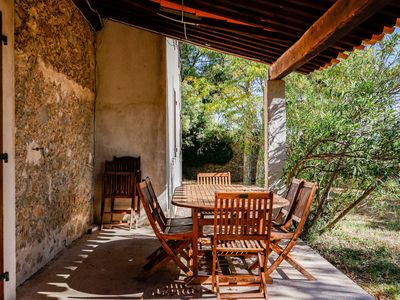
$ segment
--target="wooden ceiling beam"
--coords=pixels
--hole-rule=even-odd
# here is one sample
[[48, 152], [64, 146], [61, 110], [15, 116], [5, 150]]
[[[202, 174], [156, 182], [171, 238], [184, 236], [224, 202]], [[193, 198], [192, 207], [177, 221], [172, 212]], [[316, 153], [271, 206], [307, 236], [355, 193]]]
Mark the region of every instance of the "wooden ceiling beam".
[[[225, 46], [229, 45], [232, 49], [236, 49], [250, 54], [256, 57], [261, 57], [271, 53], [275, 59], [285, 50], [281, 49], [280, 54], [279, 52], [267, 50], [268, 51], [263, 51], [263, 44], [255, 45], [248, 40], [246, 44], [243, 40], [237, 40], [225, 35], [198, 28], [197, 26], [187, 25], [186, 31], [191, 40], [197, 38], [205, 44], [216, 44], [221, 46]], [[138, 12], [132, 11], [126, 16], [129, 16], [129, 24], [140, 24], [156, 30], [160, 30], [160, 33], [175, 35], [177, 35], [181, 38], [184, 38], [183, 24], [171, 22], [170, 24], [168, 20], [160, 20], [156, 19], [150, 15], [148, 15]], [[120, 19], [120, 12], [110, 7], [107, 7], [108, 12], [114, 11]], [[108, 16], [114, 16], [114, 14], [107, 13]]]
[[205, 33], [211, 35], [216, 38], [220, 38], [228, 42], [232, 41], [232, 40], [244, 46], [248, 46], [252, 48], [257, 49], [261, 52], [265, 51], [262, 49], [266, 49], [265, 53], [269, 53], [274, 54], [278, 57], [284, 52], [284, 47], [275, 47], [271, 45], [267, 42], [261, 42], [239, 34], [234, 35], [223, 32], [210, 28], [203, 28], [199, 27], [198, 30], [199, 34]]
[[[220, 1], [186, 0], [185, 2], [185, 6], [217, 15], [252, 25], [260, 28], [265, 27], [267, 32], [268, 28], [273, 32], [277, 32], [287, 36], [291, 36], [297, 39], [302, 35], [306, 28], [302, 29], [299, 24], [293, 25], [289, 24], [287, 20], [281, 21], [277, 21], [276, 18], [266, 15], [263, 17], [259, 10], [256, 15], [245, 10], [232, 6], [235, 4], [231, 1], [229, 6], [228, 6]], [[181, 4], [182, 0], [168, 0], [177, 4]]]
[[[262, 53], [244, 48], [236, 44], [227, 44], [220, 41], [216, 42], [211, 40], [206, 36], [201, 36], [196, 32], [194, 28], [187, 28], [187, 35], [188, 39], [186, 39], [182, 29], [178, 23], [169, 23], [166, 21], [161, 21], [155, 22], [148, 15], [144, 15], [139, 12], [134, 12], [132, 11], [128, 13], [122, 11], [116, 10], [109, 6], [102, 4], [100, 7], [103, 16], [116, 21], [122, 22], [141, 29], [177, 39], [184, 42], [193, 44], [213, 50], [221, 51], [228, 54], [233, 54], [248, 59], [259, 62], [270, 63], [275, 60]], [[276, 59], [279, 55], [275, 55]]]
[[325, 1], [318, 1], [312, 0], [314, 1], [298, 0], [283, 0], [284, 3], [292, 4], [296, 4], [305, 8], [317, 9], [323, 13], [324, 12], [329, 8], [332, 4]]
[[[192, 38], [198, 36], [206, 44], [206, 37], [209, 44], [229, 45], [236, 49], [246, 50], [255, 57], [263, 57], [263, 59], [270, 57], [274, 59], [278, 58], [284, 51], [286, 47], [282, 45], [279, 47], [275, 47], [267, 42], [254, 39], [249, 35], [238, 32], [234, 35], [219, 31], [219, 28], [203, 28], [199, 26], [187, 24], [187, 32], [192, 32]], [[176, 34], [177, 32], [181, 38], [183, 33], [183, 25], [177, 22], [171, 22], [167, 19], [160, 18], [150, 10], [145, 13], [139, 10], [126, 10], [126, 8], [114, 8], [111, 3], [105, 1], [98, 5], [104, 16], [109, 16], [111, 11], [119, 15], [117, 16], [121, 18], [124, 14], [128, 16], [131, 24], [138, 21], [154, 28], [154, 24], [158, 24], [165, 28], [161, 33], [166, 33], [174, 28], [177, 28], [170, 34]]]
[[337, 0], [330, 9], [315, 22], [294, 45], [293, 45], [275, 62], [269, 67], [269, 78], [272, 80], [281, 79], [291, 72], [299, 68], [321, 52], [329, 47], [342, 37], [381, 9], [392, 0]]

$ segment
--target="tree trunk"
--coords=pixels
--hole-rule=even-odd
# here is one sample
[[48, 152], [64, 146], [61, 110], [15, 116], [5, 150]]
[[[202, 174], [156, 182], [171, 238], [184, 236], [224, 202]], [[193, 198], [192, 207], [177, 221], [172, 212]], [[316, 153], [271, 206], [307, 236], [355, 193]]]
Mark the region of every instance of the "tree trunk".
[[326, 226], [322, 229], [320, 231], [321, 234], [328, 230], [332, 229], [340, 220], [344, 217], [355, 207], [365, 199], [376, 189], [376, 185], [374, 185], [372, 186], [366, 190], [364, 192], [360, 197], [344, 210], [331, 222]]
[[248, 136], [244, 138], [243, 162], [243, 184], [248, 185], [250, 185], [252, 181], [252, 176], [251, 178], [252, 170], [252, 161], [253, 161], [252, 157], [253, 151], [252, 147], [251, 138], [248, 137]]
[[328, 198], [330, 190], [337, 176], [340, 165], [341, 160], [339, 160], [336, 165], [334, 171], [332, 172], [329, 180], [325, 187], [320, 199], [319, 203], [317, 207], [316, 212], [311, 222], [311, 224], [309, 228], [313, 227], [319, 219], [322, 214], [324, 207], [325, 202]]
[[317, 207], [316, 212], [310, 224], [309, 228], [313, 227], [322, 215], [325, 205], [325, 203], [328, 198], [330, 191], [331, 188], [333, 184], [336, 179], [343, 161], [344, 159], [344, 155], [348, 146], [349, 145], [345, 145], [342, 150], [340, 154], [341, 155], [336, 163], [335, 167], [331, 174], [331, 176], [326, 186], [325, 187]]
[[263, 188], [264, 184], [265, 178], [264, 154], [264, 150], [262, 146], [259, 146], [257, 159], [256, 172], [256, 185], [262, 186]]

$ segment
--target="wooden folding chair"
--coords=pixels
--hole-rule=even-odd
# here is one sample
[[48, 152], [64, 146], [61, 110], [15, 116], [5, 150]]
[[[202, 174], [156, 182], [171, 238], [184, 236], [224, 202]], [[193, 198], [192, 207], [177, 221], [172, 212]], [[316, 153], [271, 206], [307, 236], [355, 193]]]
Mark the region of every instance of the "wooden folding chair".
[[192, 225], [173, 226], [169, 226], [164, 223], [158, 209], [156, 207], [150, 194], [146, 181], [143, 181], [138, 184], [138, 188], [141, 202], [154, 232], [161, 244], [161, 247], [154, 252], [148, 257], [148, 261], [143, 268], [146, 272], [145, 276], [149, 275], [157, 270], [171, 260], [173, 260], [182, 271], [184, 271], [187, 276], [192, 276], [193, 274], [189, 267], [182, 262], [181, 258], [185, 259], [189, 265], [190, 257], [189, 249], [192, 242], [193, 236]]
[[289, 202], [287, 206], [277, 209], [277, 211], [274, 215], [273, 225], [281, 225], [285, 224], [288, 220], [290, 216], [289, 217], [289, 213], [295, 201], [295, 200], [298, 196], [299, 191], [301, 187], [304, 183], [304, 180], [300, 180], [296, 178], [293, 178], [290, 184], [289, 188], [285, 197]]
[[[191, 226], [193, 225], [192, 218], [191, 216], [187, 217], [171, 218], [167, 218], [164, 213], [160, 205], [152, 184], [151, 179], [147, 176], [145, 179], [146, 184], [152, 201], [151, 202], [152, 207], [158, 212], [161, 224], [166, 227], [173, 226], [171, 227], [180, 226]], [[155, 257], [161, 252], [163, 251], [163, 249], [161, 245], [158, 249], [157, 249], [146, 258], [150, 260], [151, 260]]]
[[165, 215], [160, 205], [157, 197], [153, 188], [152, 182], [151, 181], [148, 175], [145, 179], [146, 184], [150, 194], [154, 208], [155, 209], [157, 210], [160, 216], [160, 220], [166, 225], [164, 226], [184, 226], [188, 225], [192, 226], [193, 222], [192, 221], [192, 217], [190, 216], [186, 217], [168, 218]]
[[[105, 214], [110, 216], [110, 226], [121, 224], [121, 220], [115, 222], [113, 218], [116, 215], [130, 214], [129, 230], [131, 230], [134, 219], [137, 228], [138, 221], [140, 214], [140, 207], [136, 185], [141, 180], [140, 163], [140, 157], [132, 157], [127, 156], [123, 157], [114, 157], [112, 161], [105, 161], [105, 170], [103, 180], [103, 188], [101, 212], [101, 219], [100, 226], [103, 227]], [[122, 199], [129, 199], [129, 207], [121, 206]], [[106, 211], [105, 207], [106, 199], [110, 199], [110, 210]], [[120, 203], [117, 202], [119, 199]]]
[[230, 172], [221, 172], [219, 173], [198, 173], [197, 176], [197, 184], [205, 184], [222, 185], [231, 184], [231, 177]]
[[[238, 299], [255, 298], [260, 298], [267, 299], [267, 284], [272, 282], [272, 278], [266, 274], [268, 258], [270, 251], [270, 239], [272, 224], [272, 218], [273, 196], [272, 192], [255, 192], [227, 193], [217, 192], [215, 196], [214, 221], [214, 234], [212, 246], [213, 257], [212, 264], [212, 289], [217, 291], [218, 299], [226, 297]], [[257, 255], [257, 264], [259, 271], [257, 275], [247, 274], [220, 274], [217, 270], [217, 260], [222, 257], [232, 256], [237, 257], [248, 257]], [[242, 293], [220, 293], [220, 286], [225, 284], [231, 285], [231, 283], [236, 286], [258, 286], [260, 290]]]
[[[269, 275], [280, 265], [283, 260], [285, 260], [301, 273], [309, 280], [315, 280], [315, 277], [313, 276], [298, 263], [290, 254], [290, 252], [295, 245], [297, 240], [301, 233], [308, 216], [315, 193], [317, 189], [317, 183], [303, 182], [299, 183], [300, 187], [296, 197], [292, 206], [282, 225], [274, 225], [271, 237], [272, 242], [270, 246], [273, 251], [277, 253], [278, 257], [270, 266], [267, 271]], [[279, 243], [283, 240], [287, 240], [287, 244], [283, 245]], [[292, 232], [291, 230], [292, 226], [296, 228]]]
[[[231, 176], [230, 172], [220, 172], [218, 173], [198, 173], [197, 176], [197, 184], [223, 185], [230, 185], [231, 183]], [[204, 225], [210, 225], [212, 224], [212, 220], [214, 217], [214, 212], [212, 211], [201, 211], [200, 213], [199, 224], [199, 230], [200, 236], [204, 236], [204, 232], [203, 231]], [[209, 222], [205, 221], [203, 220], [208, 219]]]

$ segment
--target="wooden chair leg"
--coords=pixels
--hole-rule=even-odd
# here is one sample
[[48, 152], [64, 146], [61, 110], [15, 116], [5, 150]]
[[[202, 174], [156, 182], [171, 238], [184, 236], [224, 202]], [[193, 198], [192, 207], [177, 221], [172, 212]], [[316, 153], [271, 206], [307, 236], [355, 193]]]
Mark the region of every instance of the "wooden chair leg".
[[284, 250], [277, 245], [271, 243], [271, 248], [275, 253], [279, 255], [278, 257], [270, 267], [268, 270], [268, 274], [271, 274], [279, 265], [283, 260], [285, 260], [310, 281], [316, 281], [316, 278], [312, 275], [299, 263], [290, 255], [290, 251], [293, 246], [287, 252], [287, 246]]
[[[283, 255], [285, 260], [294, 268], [302, 274], [304, 274], [302, 275], [308, 279], [306, 280], [314, 281], [318, 280], [299, 263], [288, 253], [285, 255], [287, 256]], [[283, 254], [284, 250], [282, 250], [279, 246], [271, 244], [271, 247], [274, 252], [279, 255], [279, 256]]]
[[[154, 255], [151, 260], [149, 260], [143, 268], [144, 268], [146, 272], [145, 277], [153, 273], [164, 265], [172, 259], [188, 276], [192, 276], [192, 273], [188, 267], [184, 265], [178, 256], [179, 255], [186, 256], [182, 253], [190, 242], [189, 241], [185, 242], [174, 243], [169, 245], [165, 244], [163, 246], [163, 251], [158, 252], [159, 248], [150, 255]], [[156, 254], [154, 253], [159, 252]]]
[[134, 217], [134, 213], [131, 207], [130, 211], [130, 215], [129, 226], [129, 231], [133, 230], [132, 229], [132, 225]]
[[212, 280], [211, 278], [212, 284], [212, 291], [215, 292], [216, 275], [216, 265], [217, 257], [216, 253], [213, 253], [212, 264]]
[[263, 297], [265, 299], [266, 295], [266, 291], [267, 287], [266, 286], [265, 274], [266, 273], [262, 272], [260, 274], [260, 285], [259, 289], [260, 293]]
[[161, 252], [163, 251], [163, 249], [161, 246], [158, 248], [145, 258], [148, 260], [151, 260], [155, 257]]
[[[161, 253], [165, 253], [164, 248], [161, 246], [160, 246], [149, 255], [145, 258], [148, 260], [152, 260], [156, 257]], [[169, 241], [168, 243], [169, 247], [174, 249], [175, 248], [177, 247], [177, 241]], [[190, 247], [186, 247], [186, 250], [189, 254]]]
[[[168, 255], [169, 253], [171, 257], [180, 268], [184, 271], [187, 276], [192, 276], [193, 274], [193, 273], [189, 268], [189, 267], [184, 264], [183, 263], [178, 256], [178, 255], [182, 256], [182, 252], [185, 250], [186, 246], [186, 244], [185, 243], [181, 243], [177, 250], [173, 251], [172, 249], [167, 246], [169, 248], [165, 249]], [[167, 252], [169, 252], [170, 250], [170, 253]]]
[[221, 299], [220, 288], [220, 284], [219, 277], [220, 276], [216, 275], [216, 286], [217, 300], [220, 300]]
[[114, 216], [112, 212], [113, 212], [114, 208], [115, 200], [115, 198], [111, 198], [110, 201], [110, 225], [111, 223], [110, 227], [112, 230], [113, 226], [113, 216]]
[[138, 227], [139, 216], [140, 212], [139, 208], [140, 200], [139, 202], [136, 195], [136, 191], [135, 194], [135, 195], [131, 200], [131, 223], [135, 222], [135, 229], [139, 228]]
[[179, 255], [180, 255], [182, 251], [186, 248], [187, 244], [183, 242], [180, 242], [176, 249], [169, 247], [169, 245], [168, 244], [164, 244], [164, 249], [166, 252], [175, 262], [188, 276], [191, 276], [192, 275], [190, 269], [185, 265], [182, 262], [178, 256]]
[[102, 197], [101, 210], [101, 215], [100, 226], [100, 230], [104, 229], [103, 228], [104, 217], [105, 201], [105, 197]]

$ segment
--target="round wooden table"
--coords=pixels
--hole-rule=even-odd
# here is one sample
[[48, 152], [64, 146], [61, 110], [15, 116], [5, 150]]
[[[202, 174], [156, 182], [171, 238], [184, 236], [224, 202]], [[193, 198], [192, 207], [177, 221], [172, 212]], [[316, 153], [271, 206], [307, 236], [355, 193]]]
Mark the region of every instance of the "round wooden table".
[[[262, 192], [266, 191], [265, 189], [257, 186], [239, 185], [234, 184], [230, 185], [210, 185], [204, 184], [204, 185], [193, 183], [186, 183], [176, 188], [172, 198], [172, 204], [182, 207], [190, 208], [192, 209], [193, 229], [193, 273], [195, 277], [197, 274], [198, 260], [197, 262], [198, 252], [197, 246], [199, 235], [199, 220], [198, 216], [201, 211], [213, 211], [215, 204], [215, 192]], [[289, 205], [289, 200], [274, 194], [273, 197], [273, 208], [280, 208]]]

